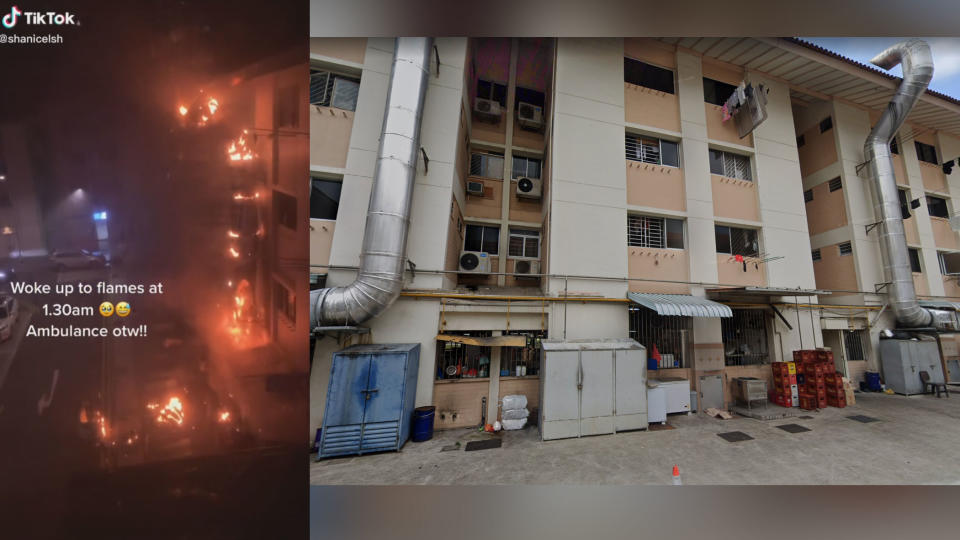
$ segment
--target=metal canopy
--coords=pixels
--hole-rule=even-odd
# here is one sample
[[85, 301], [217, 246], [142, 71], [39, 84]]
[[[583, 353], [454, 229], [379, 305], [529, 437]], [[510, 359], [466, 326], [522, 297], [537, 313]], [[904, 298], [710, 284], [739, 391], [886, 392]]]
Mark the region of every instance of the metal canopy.
[[[799, 39], [787, 38], [770, 38], [666, 37], [659, 40], [695, 51], [703, 56], [773, 76], [789, 86], [790, 96], [795, 102], [803, 106], [838, 98], [881, 112], [887, 104], [900, 82], [899, 78], [873, 66], [860, 63]], [[904, 124], [900, 133], [902, 141], [912, 140], [918, 131], [939, 130], [960, 136], [960, 100], [928, 89], [910, 113], [907, 120], [914, 125]]]
[[746, 295], [762, 296], [766, 297], [773, 296], [811, 296], [830, 295], [830, 291], [811, 289], [766, 287], [750, 286], [742, 287], [714, 288], [705, 290], [707, 293], [721, 295], [725, 294]]
[[644, 293], [628, 292], [628, 298], [633, 302], [655, 311], [661, 316], [677, 316], [725, 318], [733, 316], [732, 309], [728, 306], [704, 298], [688, 295]]

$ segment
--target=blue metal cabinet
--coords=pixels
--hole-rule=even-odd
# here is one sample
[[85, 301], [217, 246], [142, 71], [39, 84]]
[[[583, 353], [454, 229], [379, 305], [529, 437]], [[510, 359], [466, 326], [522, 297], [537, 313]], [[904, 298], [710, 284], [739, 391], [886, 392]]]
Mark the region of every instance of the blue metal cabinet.
[[327, 395], [319, 452], [322, 457], [392, 450], [399, 450], [408, 438], [415, 397], [419, 365], [419, 344], [381, 344], [377, 345], [356, 345], [335, 353]]

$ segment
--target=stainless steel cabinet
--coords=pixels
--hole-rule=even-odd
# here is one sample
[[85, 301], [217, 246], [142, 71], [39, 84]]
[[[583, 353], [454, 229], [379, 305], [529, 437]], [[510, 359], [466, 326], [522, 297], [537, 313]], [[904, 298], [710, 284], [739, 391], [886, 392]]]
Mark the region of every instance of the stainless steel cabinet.
[[919, 371], [927, 371], [931, 382], [944, 383], [944, 377], [939, 349], [935, 341], [931, 338], [920, 340], [880, 339], [880, 353], [882, 364], [884, 381], [887, 387], [897, 393], [907, 395], [923, 393], [924, 389], [919, 376]]
[[543, 365], [541, 369], [541, 384], [540, 427], [542, 440], [546, 440], [612, 433], [625, 430], [642, 429], [647, 428], [646, 387], [646, 351], [638, 342], [627, 340], [543, 341]]

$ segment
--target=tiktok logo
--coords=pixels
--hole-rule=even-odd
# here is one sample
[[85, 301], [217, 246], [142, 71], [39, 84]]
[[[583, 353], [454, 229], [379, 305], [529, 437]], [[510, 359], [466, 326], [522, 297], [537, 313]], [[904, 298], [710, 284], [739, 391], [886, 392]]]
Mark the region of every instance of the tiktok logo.
[[5, 28], [12, 28], [16, 25], [17, 19], [23, 12], [16, 7], [18, 6], [13, 6], [10, 13], [5, 15], [2, 19], [2, 23]]

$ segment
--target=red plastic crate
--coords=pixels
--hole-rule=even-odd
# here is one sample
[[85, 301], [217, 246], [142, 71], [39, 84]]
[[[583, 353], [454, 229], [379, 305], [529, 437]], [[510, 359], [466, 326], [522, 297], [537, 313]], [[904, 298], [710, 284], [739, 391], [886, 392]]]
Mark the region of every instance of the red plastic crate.
[[817, 409], [817, 401], [815, 397], [808, 394], [802, 394], [799, 398], [800, 408], [806, 410], [812, 410]]

